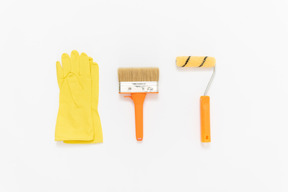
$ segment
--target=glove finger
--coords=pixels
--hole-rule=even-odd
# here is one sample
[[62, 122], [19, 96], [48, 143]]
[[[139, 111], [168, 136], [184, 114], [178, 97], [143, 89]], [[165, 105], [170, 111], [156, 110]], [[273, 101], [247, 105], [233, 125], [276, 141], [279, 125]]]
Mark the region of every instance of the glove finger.
[[99, 89], [99, 67], [97, 63], [92, 61], [90, 61], [91, 71], [91, 75], [92, 91], [92, 109], [93, 109], [97, 110], [98, 106]]
[[88, 54], [82, 53], [80, 56], [80, 75], [90, 76], [90, 70], [89, 59], [87, 55]]
[[99, 67], [97, 63], [92, 61], [94, 60], [93, 59], [89, 61], [91, 73], [91, 81], [96, 84], [100, 83], [99, 82]]
[[63, 69], [59, 61], [57, 61], [56, 64], [57, 78], [58, 84], [60, 88], [64, 77], [64, 74]]
[[65, 54], [62, 54], [62, 63], [64, 75], [64, 78], [69, 72], [70, 74], [71, 66], [71, 61], [69, 55], [67, 53], [63, 53]]
[[95, 62], [90, 62], [91, 70], [92, 81], [96, 81], [94, 82], [97, 83], [99, 82], [99, 67], [97, 63]]
[[79, 53], [75, 50], [74, 49], [71, 53], [71, 72], [74, 72], [75, 74], [79, 74], [79, 64], [80, 66], [79, 57]]

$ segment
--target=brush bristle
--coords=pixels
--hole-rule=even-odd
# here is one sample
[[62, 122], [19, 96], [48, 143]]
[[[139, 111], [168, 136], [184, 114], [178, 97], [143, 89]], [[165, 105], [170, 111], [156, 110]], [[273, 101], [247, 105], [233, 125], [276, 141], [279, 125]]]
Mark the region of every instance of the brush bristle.
[[118, 70], [118, 74], [119, 82], [127, 82], [132, 81], [130, 82], [137, 81], [158, 81], [159, 79], [159, 68], [119, 68]]

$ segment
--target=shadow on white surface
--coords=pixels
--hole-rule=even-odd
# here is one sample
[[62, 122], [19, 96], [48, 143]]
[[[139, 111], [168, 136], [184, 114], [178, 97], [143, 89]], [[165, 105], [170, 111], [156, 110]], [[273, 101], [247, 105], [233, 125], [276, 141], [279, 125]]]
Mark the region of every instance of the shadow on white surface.
[[201, 142], [201, 147], [204, 149], [209, 149], [211, 145], [211, 143], [205, 143]]

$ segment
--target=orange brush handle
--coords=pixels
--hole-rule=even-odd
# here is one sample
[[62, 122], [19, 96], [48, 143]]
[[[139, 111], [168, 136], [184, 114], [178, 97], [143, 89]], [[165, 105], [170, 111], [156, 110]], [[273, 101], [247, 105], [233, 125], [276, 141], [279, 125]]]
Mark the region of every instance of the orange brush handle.
[[210, 97], [208, 96], [201, 96], [200, 100], [200, 104], [201, 120], [201, 142], [211, 142], [210, 129]]
[[131, 98], [133, 100], [135, 109], [135, 125], [136, 137], [137, 141], [142, 141], [143, 139], [143, 104], [145, 99], [146, 93], [131, 93], [130, 99]]

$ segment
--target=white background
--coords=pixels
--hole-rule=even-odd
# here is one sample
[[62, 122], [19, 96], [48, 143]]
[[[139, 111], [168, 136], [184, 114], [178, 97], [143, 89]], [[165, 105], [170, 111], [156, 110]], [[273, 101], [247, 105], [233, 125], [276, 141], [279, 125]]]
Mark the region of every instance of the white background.
[[[196, 191], [201, 192], [288, 191], [288, 146], [287, 142], [288, 126], [287, 119], [288, 99], [288, 62], [287, 58], [288, 50], [288, 2], [283, 0], [243, 0], [239, 1], [219, 0], [179, 0], [175, 1], [145, 0], [37, 1], [9, 1], [0, 2], [0, 60], [1, 70], [0, 81], [1, 85], [0, 104], [1, 117], [0, 150], [0, 192], [39, 192], [78, 191], [121, 192]], [[104, 135], [104, 143], [92, 145], [71, 145], [54, 142], [54, 132], [58, 106], [59, 89], [57, 85], [55, 64], [64, 52], [70, 53], [73, 49], [86, 53], [99, 63], [100, 71], [100, 86], [99, 109]], [[147, 67], [160, 67], [160, 94], [147, 96], [144, 107], [144, 142], [136, 143], [134, 128], [134, 108], [133, 101], [118, 95], [117, 67]], [[204, 91], [212, 71], [180, 70], [175, 67], [175, 57], [188, 55], [207, 55], [216, 57], [217, 74], [209, 92], [211, 99], [211, 130], [212, 142], [207, 148], [200, 144], [200, 126], [199, 99]]]

